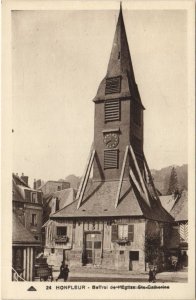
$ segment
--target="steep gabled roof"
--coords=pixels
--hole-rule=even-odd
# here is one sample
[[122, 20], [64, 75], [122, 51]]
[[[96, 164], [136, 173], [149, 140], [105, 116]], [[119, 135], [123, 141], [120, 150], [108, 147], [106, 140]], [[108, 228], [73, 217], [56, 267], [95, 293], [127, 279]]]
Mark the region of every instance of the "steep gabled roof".
[[15, 244], [28, 244], [35, 245], [35, 246], [39, 245], [39, 241], [36, 240], [30, 231], [27, 230], [21, 222], [15, 213], [13, 213], [12, 226], [12, 243]]
[[77, 190], [73, 188], [68, 188], [66, 189], [65, 189], [48, 194], [43, 196], [43, 201], [45, 206], [47, 206], [53, 198], [58, 198], [59, 202], [59, 209], [61, 209], [75, 200]]
[[82, 217], [121, 217], [125, 216], [136, 217], [142, 217], [150, 219], [157, 220], [165, 222], [171, 222], [173, 219], [161, 206], [158, 201], [151, 199], [152, 208], [149, 207], [137, 192], [136, 190], [131, 187], [129, 180], [124, 180], [122, 186], [121, 194], [118, 206], [115, 209], [115, 204], [117, 192], [119, 181], [103, 182], [96, 182], [96, 181], [88, 183], [84, 197], [80, 207], [77, 209], [78, 200], [75, 200], [74, 202], [50, 216], [51, 218]]
[[162, 206], [166, 209], [167, 212], [170, 212], [175, 202], [175, 199], [173, 195], [166, 195], [164, 196], [159, 196]]
[[173, 206], [170, 212], [170, 213], [175, 219], [175, 221], [187, 221], [188, 219], [188, 195], [187, 191], [183, 191], [179, 199], [177, 199], [177, 200]]

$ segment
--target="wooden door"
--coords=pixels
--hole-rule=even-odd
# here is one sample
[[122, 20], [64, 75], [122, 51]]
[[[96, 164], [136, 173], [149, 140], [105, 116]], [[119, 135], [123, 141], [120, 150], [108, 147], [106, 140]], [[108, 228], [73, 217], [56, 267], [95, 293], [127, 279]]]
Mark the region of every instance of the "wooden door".
[[90, 232], [92, 233], [86, 233], [85, 243], [86, 261], [87, 264], [91, 264], [95, 265], [100, 264], [101, 254], [102, 243], [101, 238], [102, 240], [101, 233], [96, 233]]

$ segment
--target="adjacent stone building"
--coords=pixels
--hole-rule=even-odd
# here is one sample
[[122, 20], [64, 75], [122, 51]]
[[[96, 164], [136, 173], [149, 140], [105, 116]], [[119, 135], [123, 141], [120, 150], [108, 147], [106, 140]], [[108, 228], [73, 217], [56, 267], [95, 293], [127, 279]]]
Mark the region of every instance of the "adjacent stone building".
[[[84, 176], [81, 181], [77, 196], [75, 201], [50, 216], [50, 220], [45, 228], [46, 234], [47, 256], [53, 256], [53, 264], [59, 265], [63, 258], [72, 266], [89, 265], [118, 270], [145, 271], [147, 262], [163, 265], [164, 259], [164, 253], [160, 249], [166, 244], [164, 231], [174, 219], [162, 206], [153, 183], [151, 175], [143, 150], [143, 113], [144, 109], [135, 79], [123, 18], [122, 9], [120, 11], [106, 76], [101, 82], [94, 100], [95, 109], [94, 128], [94, 141], [89, 156]], [[92, 169], [93, 171], [92, 180], [88, 181]]]
[[50, 180], [40, 185], [38, 184], [42, 182], [39, 179], [38, 181], [34, 181], [34, 188], [37, 190], [43, 191], [41, 192], [45, 195], [47, 195], [53, 193], [57, 191], [63, 190], [69, 188], [70, 188], [70, 183], [66, 181], [58, 181]]

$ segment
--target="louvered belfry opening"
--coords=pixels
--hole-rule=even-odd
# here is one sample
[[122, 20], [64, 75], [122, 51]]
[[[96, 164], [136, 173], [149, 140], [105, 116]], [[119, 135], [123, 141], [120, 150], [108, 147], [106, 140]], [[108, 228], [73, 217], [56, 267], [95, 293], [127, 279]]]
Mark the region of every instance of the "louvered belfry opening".
[[108, 95], [106, 94], [120, 93], [121, 89], [121, 76], [117, 76], [115, 77], [111, 77], [106, 79], [106, 81], [105, 94]]
[[105, 122], [116, 121], [116, 120], [120, 120], [120, 103], [119, 99], [114, 99], [116, 100], [111, 100], [105, 101]]
[[115, 149], [111, 150], [104, 150], [104, 169], [109, 169], [118, 168], [118, 159], [119, 153], [118, 149]]

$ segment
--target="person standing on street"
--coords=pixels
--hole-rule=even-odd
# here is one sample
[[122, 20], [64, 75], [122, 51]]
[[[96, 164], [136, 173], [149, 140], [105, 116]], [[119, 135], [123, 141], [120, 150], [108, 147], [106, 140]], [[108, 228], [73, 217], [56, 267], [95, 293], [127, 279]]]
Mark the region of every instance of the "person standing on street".
[[69, 269], [67, 264], [66, 264], [63, 271], [63, 275], [64, 281], [67, 281], [69, 273]]
[[151, 267], [150, 266], [149, 275], [149, 281], [148, 279], [149, 282], [153, 282], [153, 271]]
[[157, 269], [158, 268], [154, 267], [152, 272], [153, 274], [153, 281], [155, 284], [156, 280]]
[[56, 280], [57, 282], [58, 280], [59, 279], [64, 279], [64, 271], [65, 265], [63, 260], [60, 267], [60, 273]]

